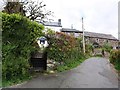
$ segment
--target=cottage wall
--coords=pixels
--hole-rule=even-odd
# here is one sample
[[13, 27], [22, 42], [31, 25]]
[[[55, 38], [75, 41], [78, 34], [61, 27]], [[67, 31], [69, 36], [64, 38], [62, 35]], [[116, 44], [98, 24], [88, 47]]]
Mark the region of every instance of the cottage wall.
[[94, 37], [85, 37], [86, 40], [87, 38], [86, 42], [92, 43], [96, 42], [101, 46], [102, 46], [106, 43], [107, 43], [113, 47], [113, 48], [118, 46], [118, 41], [117, 40], [113, 40], [101, 38], [96, 38], [98, 37], [94, 38], [96, 37], [92, 38]]
[[60, 32], [60, 29], [62, 29], [62, 27], [55, 27], [49, 26], [45, 26], [45, 29], [48, 29], [49, 28], [55, 31]]
[[[96, 42], [101, 46], [102, 46], [106, 43], [108, 43], [110, 45], [114, 48], [118, 46], [118, 40], [115, 40], [103, 38], [95, 37], [91, 37], [85, 36], [85, 43], [87, 44], [91, 44], [89, 43], [94, 44], [92, 43]], [[75, 36], [75, 33], [76, 32], [63, 32], [69, 35]], [[77, 33], [76, 34], [80, 35], [78, 36], [82, 38], [83, 36], [83, 34], [81, 33]]]

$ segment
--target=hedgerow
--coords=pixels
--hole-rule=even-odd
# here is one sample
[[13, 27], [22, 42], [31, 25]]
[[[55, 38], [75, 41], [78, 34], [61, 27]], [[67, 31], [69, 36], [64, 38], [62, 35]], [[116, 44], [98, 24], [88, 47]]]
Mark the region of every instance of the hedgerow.
[[110, 62], [116, 66], [114, 67], [118, 70], [120, 70], [120, 50], [112, 50], [110, 53]]
[[2, 13], [2, 77], [3, 81], [13, 81], [18, 79], [22, 80], [24, 78], [29, 76], [29, 72], [28, 71], [30, 66], [29, 63], [30, 54], [31, 52], [36, 50], [36, 47], [35, 49], [34, 45], [36, 38], [41, 36], [42, 34], [43, 36], [42, 30], [44, 30], [44, 26], [40, 25], [37, 23], [29, 20], [29, 19], [18, 14], [11, 14], [11, 15], [4, 13]]
[[[83, 58], [84, 58], [84, 55], [82, 51], [83, 51], [81, 45], [81, 39], [77, 38], [74, 37], [61, 32], [57, 32], [53, 35], [52, 36], [54, 37], [50, 37], [49, 41], [50, 43], [50, 45], [48, 49], [48, 58], [56, 61], [63, 64], [60, 65], [64, 66], [64, 70], [66, 67], [66, 69], [73, 68], [75, 66], [77, 66], [73, 63], [81, 64], [79, 63], [83, 61], [79, 61]], [[56, 68], [58, 71], [63, 71], [61, 68], [63, 67], [59, 66]], [[60, 69], [62, 70], [59, 70]]]

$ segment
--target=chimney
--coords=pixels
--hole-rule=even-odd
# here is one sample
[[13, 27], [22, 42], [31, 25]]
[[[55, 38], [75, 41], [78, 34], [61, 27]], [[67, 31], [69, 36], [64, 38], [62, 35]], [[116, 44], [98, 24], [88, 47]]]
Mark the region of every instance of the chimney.
[[71, 29], [73, 29], [73, 24], [71, 24]]
[[58, 25], [62, 26], [61, 25], [61, 19], [58, 19]]

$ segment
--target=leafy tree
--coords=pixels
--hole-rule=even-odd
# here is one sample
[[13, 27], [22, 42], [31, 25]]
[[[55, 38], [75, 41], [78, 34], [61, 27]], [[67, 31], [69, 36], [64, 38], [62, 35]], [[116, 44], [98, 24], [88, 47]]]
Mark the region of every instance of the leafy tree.
[[12, 2], [9, 0], [5, 1], [4, 0], [5, 5], [4, 10], [1, 12], [5, 12], [9, 14], [16, 13], [17, 14], [18, 13], [25, 16], [25, 10], [23, 8], [23, 3], [19, 2], [19, 0], [14, 0], [14, 2]]
[[11, 0], [6, 0], [8, 1], [3, 1], [5, 2], [5, 6], [3, 11], [1, 12], [5, 12], [9, 14], [16, 13], [18, 13], [24, 16], [26, 16], [30, 19], [34, 21], [37, 21], [42, 22], [46, 20], [48, 20], [48, 16], [53, 14], [52, 13], [52, 12], [45, 9], [46, 4], [42, 4], [44, 3], [41, 1], [40, 2], [38, 1], [34, 2], [36, 1], [32, 2], [34, 1], [30, 1], [24, 0], [25, 1], [21, 0], [14, 0], [14, 2]]
[[52, 12], [45, 9], [46, 4], [43, 4], [43, 2], [38, 2], [40, 1], [34, 2], [33, 1], [29, 2], [27, 5], [26, 4], [24, 9], [27, 13], [26, 14], [26, 16], [32, 20], [35, 20], [41, 22], [46, 21], [44, 20], [49, 18], [46, 18], [50, 15], [52, 15]]

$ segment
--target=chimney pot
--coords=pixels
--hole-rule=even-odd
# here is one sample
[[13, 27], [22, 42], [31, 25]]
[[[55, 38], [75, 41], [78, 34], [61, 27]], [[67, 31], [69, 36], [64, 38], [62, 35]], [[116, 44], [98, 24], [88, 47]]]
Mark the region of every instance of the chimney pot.
[[58, 19], [58, 24], [61, 25], [61, 19]]

